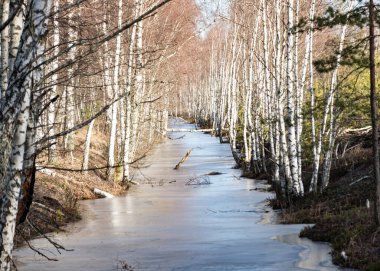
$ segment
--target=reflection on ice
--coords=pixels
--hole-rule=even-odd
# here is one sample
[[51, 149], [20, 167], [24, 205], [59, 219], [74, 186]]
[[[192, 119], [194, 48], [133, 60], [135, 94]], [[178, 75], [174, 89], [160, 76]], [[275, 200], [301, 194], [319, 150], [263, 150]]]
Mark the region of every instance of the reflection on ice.
[[299, 254], [300, 258], [296, 264], [297, 267], [310, 270], [328, 271], [337, 270], [336, 266], [332, 265], [331, 260], [331, 255], [325, 252], [331, 249], [328, 243], [318, 242], [313, 242], [306, 238], [299, 238], [297, 234], [290, 234], [278, 236], [274, 238], [280, 241], [292, 245], [302, 246], [305, 249]]

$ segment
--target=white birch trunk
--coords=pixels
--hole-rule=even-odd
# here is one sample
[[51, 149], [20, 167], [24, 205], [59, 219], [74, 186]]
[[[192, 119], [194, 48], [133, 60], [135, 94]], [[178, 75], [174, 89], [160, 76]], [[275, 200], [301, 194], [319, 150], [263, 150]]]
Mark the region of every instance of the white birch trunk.
[[294, 0], [288, 0], [288, 20], [287, 51], [287, 80], [286, 78], [287, 86], [287, 94], [288, 128], [289, 154], [290, 169], [292, 178], [292, 186], [293, 192], [295, 196], [303, 196], [303, 184], [299, 177], [298, 163], [297, 154], [297, 145], [295, 125], [295, 116], [294, 93], [294, 84], [295, 80], [294, 75], [294, 38], [293, 34], [294, 18]]
[[[136, 24], [132, 26], [130, 42], [129, 47], [129, 55], [127, 75], [127, 83], [125, 91], [126, 96], [125, 109], [125, 138], [124, 143], [123, 166], [123, 183], [127, 185], [130, 178], [130, 170], [129, 166], [131, 149], [131, 138], [132, 134], [131, 132], [132, 120], [131, 116], [132, 112], [132, 106], [131, 102], [132, 94], [133, 70], [133, 66], [135, 62], [134, 53], [136, 38], [137, 25]], [[135, 16], [136, 17], [138, 16], [138, 12], [136, 9]]]
[[[24, 25], [24, 8], [22, 7], [18, 12], [15, 17], [10, 24], [9, 34], [10, 36], [9, 50], [8, 67], [8, 78], [10, 78], [14, 68], [14, 63], [16, 58], [19, 45], [21, 37], [22, 30]], [[12, 14], [18, 8], [18, 4], [19, 6], [21, 1], [11, 0], [10, 13]]]
[[[74, 76], [75, 68], [75, 64], [69, 66], [67, 73], [68, 80], [68, 84], [66, 87], [65, 113], [65, 129], [69, 129], [75, 126], [75, 107], [74, 92], [75, 80]], [[68, 17], [69, 23], [71, 26], [68, 30], [68, 37], [69, 41], [68, 46], [72, 47], [68, 53], [68, 60], [74, 63], [75, 61], [77, 51], [75, 45], [76, 40], [77, 42], [78, 34], [74, 27], [76, 24], [74, 20], [74, 16], [73, 12], [70, 12]], [[71, 132], [70, 134], [66, 135], [64, 139], [64, 145], [65, 149], [68, 153], [71, 158], [71, 161], [73, 161], [74, 141], [74, 136]], [[74, 4], [74, 0], [69, 0], [69, 4]]]
[[130, 178], [129, 158], [130, 160], [130, 148], [131, 142], [130, 144], [131, 132], [131, 104], [130, 95], [128, 95], [126, 99], [126, 112], [125, 117], [126, 115], [125, 124], [125, 137], [124, 146], [123, 167], [123, 183], [127, 185]]
[[[117, 117], [118, 103], [114, 102], [111, 107], [112, 112], [111, 121], [111, 127], [109, 141], [108, 161], [107, 178], [109, 180], [113, 180], [115, 171], [115, 147], [117, 127]], [[117, 97], [119, 93], [119, 73], [120, 69], [121, 47], [121, 37], [122, 39], [121, 33], [116, 36], [116, 45], [114, 65], [113, 91], [113, 97]], [[123, 6], [123, 0], [118, 0], [118, 28], [121, 28], [123, 12], [122, 10]]]
[[89, 125], [88, 128], [86, 136], [85, 147], [84, 146], [83, 156], [82, 169], [87, 176], [88, 173], [88, 167], [90, 151], [91, 141], [93, 126], [94, 126], [95, 120], [92, 120]]
[[[143, 67], [144, 69], [143, 56], [143, 22], [141, 21], [137, 23], [136, 34], [136, 69], [134, 81], [134, 94], [132, 117], [132, 131], [131, 129], [132, 137], [130, 142], [131, 144], [131, 155], [134, 159], [138, 144], [138, 138], [139, 132], [138, 125], [139, 127], [140, 109], [140, 103], [143, 96], [144, 88], [144, 74]], [[144, 2], [144, 0], [135, 0], [136, 8], [138, 15], [142, 13]]]
[[[330, 113], [329, 126], [329, 134], [326, 153], [325, 154], [322, 174], [321, 187], [321, 191], [328, 187], [329, 182], [331, 165], [332, 165], [332, 158], [333, 150], [335, 143], [337, 126], [336, 128], [336, 114], [334, 106], [334, 98], [337, 86], [338, 74], [340, 66], [340, 62], [342, 57], [341, 54], [343, 50], [344, 46], [345, 36], [347, 29], [346, 30], [347, 25], [346, 24], [342, 30], [337, 59], [337, 65], [334, 70], [332, 76], [330, 88], [330, 92], [332, 97], [331, 99], [329, 113]], [[348, 10], [351, 10], [355, 4], [352, 1], [348, 6]]]
[[[53, 44], [52, 42], [54, 59], [51, 65], [51, 70], [54, 71], [58, 69], [59, 64], [59, 60], [58, 58], [59, 52], [60, 34], [59, 30], [58, 13], [53, 18]], [[55, 134], [55, 115], [56, 107], [54, 102], [51, 102], [48, 108], [47, 116], [48, 134], [49, 138]], [[56, 158], [56, 154], [57, 146], [55, 140], [49, 140], [48, 159], [48, 163], [54, 163]], [[55, 71], [51, 78], [51, 85], [50, 98], [51, 100], [56, 97], [58, 88], [57, 84], [58, 78], [58, 73]], [[54, 1], [53, 6], [53, 12], [57, 12], [59, 8], [59, 1]]]
[[[315, 163], [315, 159], [317, 155], [316, 137], [315, 116], [314, 110], [315, 108], [314, 79], [313, 58], [313, 50], [314, 28], [314, 22], [315, 4], [315, 0], [311, 0], [310, 19], [310, 29], [308, 34], [309, 38], [308, 49], [309, 47], [309, 84], [310, 100], [311, 122], [311, 131], [312, 143], [313, 159], [314, 157], [313, 165], [314, 169], [316, 167]], [[309, 193], [317, 190], [317, 178], [313, 175], [309, 189]]]
[[347, 25], [343, 25], [341, 33], [337, 58], [337, 65], [334, 70], [331, 81], [330, 89], [325, 98], [325, 105], [324, 110], [321, 127], [319, 132], [318, 139], [315, 156], [314, 155], [313, 169], [313, 173], [311, 182], [310, 191], [317, 191], [313, 189], [315, 189], [317, 185], [318, 181], [321, 154], [328, 118], [331, 109], [331, 104], [333, 104], [335, 92], [335, 88], [337, 77], [338, 70], [340, 65], [341, 55], [343, 49], [344, 43], [347, 27]]
[[[0, 220], [0, 231], [1, 235], [0, 240], [0, 270], [5, 271], [10, 270], [12, 256], [14, 233], [15, 235], [16, 220], [18, 209], [18, 204], [21, 191], [25, 149], [26, 143], [26, 139], [29, 117], [31, 89], [31, 85], [25, 87], [24, 98], [21, 105], [21, 109], [16, 120], [18, 124], [17, 125], [15, 135], [12, 142], [12, 150], [7, 173], [5, 179], [6, 187], [1, 199]], [[29, 79], [27, 83], [32, 83]]]
[[282, 69], [281, 67], [282, 63], [281, 58], [281, 31], [282, 33], [281, 24], [281, 0], [276, 0], [275, 7], [275, 13], [276, 21], [274, 41], [274, 52], [273, 59], [275, 75], [277, 75], [273, 77], [273, 88], [271, 94], [274, 98], [274, 105], [272, 105], [270, 112], [270, 120], [272, 124], [269, 129], [270, 131], [271, 148], [273, 169], [273, 181], [276, 185], [275, 189], [277, 190], [277, 193], [282, 193], [281, 189], [280, 170], [280, 157], [282, 150], [280, 146], [282, 146], [280, 134], [280, 119], [281, 117], [279, 113], [280, 111], [281, 95], [281, 73]]
[[[9, 271], [11, 266], [12, 260], [13, 241], [15, 230], [19, 199], [22, 183], [22, 175], [26, 143], [27, 129], [30, 112], [30, 103], [32, 83], [33, 81], [29, 72], [25, 69], [30, 65], [34, 68], [33, 58], [40, 55], [35, 51], [39, 45], [42, 47], [42, 38], [46, 35], [47, 15], [50, 11], [52, 1], [46, 0], [36, 0], [32, 2], [30, 15], [22, 34], [20, 45], [21, 49], [16, 58], [15, 65], [15, 76], [11, 76], [10, 80], [12, 88], [9, 93], [12, 95], [8, 97], [5, 108], [10, 107], [14, 109], [12, 112], [7, 111], [6, 115], [2, 115], [4, 122], [1, 127], [1, 132], [4, 136], [11, 131], [15, 131], [11, 146], [12, 150], [7, 165], [7, 171], [4, 178], [5, 188], [1, 197], [0, 214], [0, 271]], [[9, 118], [9, 114], [14, 114], [13, 124], [8, 122]]]
[[[9, 26], [6, 26], [1, 32], [1, 51], [0, 74], [0, 88], [1, 86], [0, 93], [0, 98], [3, 97], [8, 86], [8, 80], [9, 58], [9, 52], [10, 30]], [[3, 0], [2, 13], [2, 19], [1, 24], [5, 23], [9, 18], [10, 14], [10, 0]]]

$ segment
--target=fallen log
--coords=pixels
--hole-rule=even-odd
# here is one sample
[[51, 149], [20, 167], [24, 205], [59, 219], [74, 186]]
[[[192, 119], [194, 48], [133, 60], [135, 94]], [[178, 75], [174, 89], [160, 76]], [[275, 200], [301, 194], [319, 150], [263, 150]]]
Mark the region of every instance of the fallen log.
[[105, 198], [114, 198], [114, 196], [113, 195], [109, 193], [96, 188], [94, 188], [94, 193], [101, 196]]
[[372, 129], [372, 127], [371, 126], [367, 126], [365, 127], [354, 129], [346, 129], [341, 133], [344, 134], [364, 134], [369, 133]]
[[128, 182], [134, 185], [140, 185], [140, 183], [136, 181], [132, 180], [131, 180]]
[[[43, 204], [37, 202], [33, 202], [32, 205], [33, 206], [41, 208], [50, 212], [54, 214], [58, 213], [57, 212], [57, 211]], [[61, 215], [64, 216], [64, 214]]]
[[166, 129], [167, 132], [212, 132], [215, 130], [211, 129]]
[[213, 171], [211, 172], [210, 172], [204, 175], [214, 176], [212, 175], [220, 175], [224, 174], [224, 173]]
[[366, 179], [368, 179], [372, 177], [370, 176], [364, 176], [355, 181], [349, 184], [351, 186]]
[[46, 175], [54, 177], [56, 176], [56, 172], [52, 170], [44, 168], [44, 167], [36, 165], [36, 170], [41, 173]]
[[176, 138], [173, 138], [169, 136], [167, 137], [171, 140], [176, 140], [183, 139], [186, 135], [185, 134], [181, 136]]
[[191, 153], [192, 151], [192, 150], [191, 148], [181, 160], [174, 168], [176, 170], [178, 170], [180, 168], [181, 164], [185, 162]]

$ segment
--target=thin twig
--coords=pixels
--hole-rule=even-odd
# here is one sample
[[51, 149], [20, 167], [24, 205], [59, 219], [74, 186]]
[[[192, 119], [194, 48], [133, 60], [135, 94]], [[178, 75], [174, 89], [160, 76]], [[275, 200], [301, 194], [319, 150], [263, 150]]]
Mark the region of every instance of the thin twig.
[[[114, 166], [106, 166], [89, 168], [84, 170], [85, 169], [79, 169], [67, 168], [52, 166], [37, 166], [37, 170], [45, 169], [49, 169], [62, 171], [73, 172], [77, 172], [94, 171], [98, 170], [114, 168], [118, 168], [123, 167], [123, 164], [118, 164]], [[147, 156], [146, 155], [145, 153], [144, 155], [133, 161], [126, 164], [130, 165], [134, 164], [143, 159]]]
[[46, 239], [51, 244], [52, 244], [59, 254], [61, 254], [61, 250], [66, 251], [74, 251], [74, 249], [67, 249], [58, 243], [54, 241], [43, 232], [27, 218], [26, 220], [30, 226], [34, 229]]
[[350, 182], [350, 186], [351, 186], [361, 181], [372, 177], [370, 176], [364, 176], [355, 181], [351, 183]]
[[43, 257], [49, 261], [58, 261], [58, 259], [52, 258], [51, 258], [45, 254], [40, 251], [40, 250], [36, 248], [31, 244], [29, 240], [28, 240], [23, 236], [22, 236], [24, 240], [30, 249], [35, 252], [39, 255]]

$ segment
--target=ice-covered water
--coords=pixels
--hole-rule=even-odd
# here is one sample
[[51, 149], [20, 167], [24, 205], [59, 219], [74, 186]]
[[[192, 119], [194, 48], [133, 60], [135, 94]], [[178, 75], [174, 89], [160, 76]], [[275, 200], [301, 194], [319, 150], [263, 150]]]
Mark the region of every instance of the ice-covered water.
[[[171, 138], [185, 137], [181, 139], [167, 140], [158, 146], [146, 162], [149, 166], [141, 169], [140, 179], [141, 185], [133, 187], [125, 197], [87, 201], [81, 203], [85, 216], [83, 220], [71, 226], [66, 233], [54, 235], [54, 239], [59, 241], [67, 248], [75, 250], [58, 255], [45, 240], [36, 240], [32, 243], [50, 256], [60, 260], [56, 262], [46, 261], [29, 249], [25, 248], [16, 251], [18, 269], [31, 271], [56, 270], [97, 271], [126, 270], [126, 263], [135, 270], [167, 271], [172, 270], [212, 271], [233, 270], [247, 271], [292, 270], [340, 270], [331, 264], [328, 245], [309, 241], [297, 237], [303, 225], [280, 225], [259, 223], [265, 211], [263, 203], [272, 194], [255, 191], [255, 187], [263, 185], [260, 181], [239, 178], [241, 171], [231, 168], [235, 165], [228, 144], [221, 145], [216, 138], [200, 133], [172, 133]], [[188, 179], [216, 170], [224, 174], [208, 177], [211, 184], [199, 186], [191, 186], [185, 185]], [[178, 171], [172, 169], [190, 148], [194, 148], [191, 155]], [[184, 129], [194, 127], [179, 120], [172, 120], [172, 126]]]

